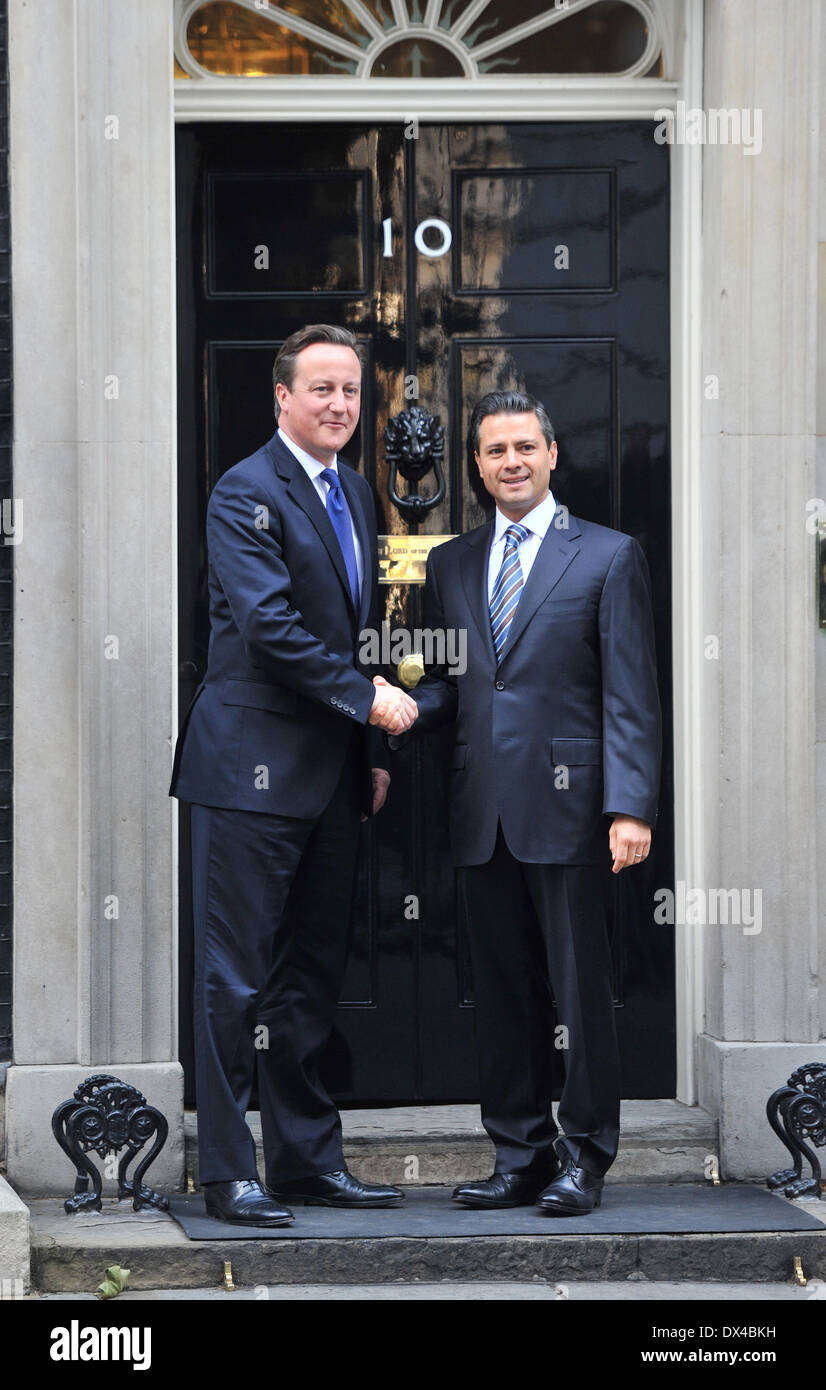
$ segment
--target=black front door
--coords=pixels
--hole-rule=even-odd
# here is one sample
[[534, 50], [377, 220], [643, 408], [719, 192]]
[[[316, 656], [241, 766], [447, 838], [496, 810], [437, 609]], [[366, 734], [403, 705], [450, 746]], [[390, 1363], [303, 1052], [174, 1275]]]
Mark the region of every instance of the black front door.
[[[610, 880], [615, 984], [625, 1097], [671, 1096], [675, 1085], [673, 936], [653, 921], [653, 890], [673, 885], [670, 617], [668, 159], [646, 123], [429, 126], [400, 127], [197, 125], [178, 129], [180, 671], [182, 712], [205, 670], [208, 633], [204, 515], [210, 488], [225, 469], [259, 446], [273, 432], [271, 366], [280, 342], [303, 323], [326, 321], [350, 326], [367, 348], [362, 423], [346, 454], [374, 485], [384, 535], [455, 534], [479, 524], [487, 515], [464, 446], [469, 411], [477, 397], [496, 386], [527, 389], [546, 403], [560, 443], [553, 493], [573, 514], [635, 534], [646, 552], [653, 582], [665, 748], [661, 812], [654, 849], [645, 867]], [[473, 996], [462, 911], [448, 857], [445, 754], [452, 738], [447, 730], [396, 757], [388, 806], [364, 833], [360, 887], [344, 994], [325, 1065], [328, 1085], [346, 1105], [475, 1099]], [[391, 501], [383, 431], [389, 420], [415, 402], [445, 424], [445, 499], [417, 526]], [[187, 817], [181, 831], [182, 1058], [191, 1079], [191, 898]], [[421, 627], [421, 587], [396, 581], [384, 587], [385, 617], [394, 626]]]

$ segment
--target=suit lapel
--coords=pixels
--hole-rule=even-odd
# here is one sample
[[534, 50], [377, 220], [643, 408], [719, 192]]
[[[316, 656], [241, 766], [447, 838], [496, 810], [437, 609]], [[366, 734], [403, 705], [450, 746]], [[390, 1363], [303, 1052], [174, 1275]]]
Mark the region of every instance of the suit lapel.
[[[313, 483], [295, 456], [284, 446], [276, 433], [270, 440], [267, 446], [279, 475], [287, 484], [287, 491], [292, 499], [305, 513], [315, 528], [327, 551], [344, 590], [350, 609], [354, 614], [354, 607], [348, 578], [340, 545], [332, 524]], [[342, 487], [349, 504], [350, 494], [343, 481]], [[363, 546], [364, 563], [366, 572], [368, 557]]]
[[496, 661], [490, 625], [490, 614], [488, 594], [488, 573], [490, 549], [494, 533], [494, 521], [492, 520], [478, 531], [469, 542], [460, 563], [461, 576], [467, 602], [491, 660]]
[[507, 635], [507, 639], [500, 656], [500, 665], [527, 627], [536, 610], [555, 586], [579, 551], [581, 546], [574, 543], [581, 534], [573, 517], [569, 517], [569, 527], [564, 531], [558, 531], [551, 523], [540, 545], [524, 587]]

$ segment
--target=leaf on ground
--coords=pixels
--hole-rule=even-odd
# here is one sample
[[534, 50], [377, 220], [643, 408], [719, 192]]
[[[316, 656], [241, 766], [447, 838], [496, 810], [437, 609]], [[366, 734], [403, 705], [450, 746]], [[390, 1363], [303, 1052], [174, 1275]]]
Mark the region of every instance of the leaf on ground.
[[104, 1281], [97, 1288], [102, 1300], [115, 1297], [124, 1289], [130, 1273], [129, 1269], [124, 1269], [118, 1265], [112, 1265], [106, 1269]]

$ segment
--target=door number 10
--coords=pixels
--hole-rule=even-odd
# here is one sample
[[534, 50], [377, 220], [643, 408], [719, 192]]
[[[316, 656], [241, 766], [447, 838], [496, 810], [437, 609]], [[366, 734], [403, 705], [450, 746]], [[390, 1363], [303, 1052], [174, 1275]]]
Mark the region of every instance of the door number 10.
[[[440, 218], [429, 218], [420, 222], [415, 229], [414, 238], [414, 244], [419, 252], [429, 258], [438, 258], [447, 253], [452, 243], [452, 232], [450, 226]], [[393, 231], [391, 218], [387, 218], [382, 221], [383, 237], [383, 258], [389, 258], [393, 257]], [[436, 247], [429, 246], [425, 241], [424, 234], [430, 229], [437, 231], [441, 238], [441, 244]]]

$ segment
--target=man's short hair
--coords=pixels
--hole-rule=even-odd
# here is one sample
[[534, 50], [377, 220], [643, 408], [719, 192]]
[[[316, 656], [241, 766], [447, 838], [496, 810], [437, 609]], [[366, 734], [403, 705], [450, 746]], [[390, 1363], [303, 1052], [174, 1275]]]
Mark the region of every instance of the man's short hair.
[[471, 457], [479, 451], [480, 426], [485, 417], [500, 414], [535, 414], [548, 447], [555, 439], [554, 429], [544, 405], [534, 397], [527, 393], [516, 391], [492, 391], [483, 396], [476, 404], [471, 414], [468, 431], [468, 452]]
[[363, 367], [359, 343], [356, 337], [349, 329], [329, 324], [314, 324], [307, 325], [290, 335], [282, 345], [275, 359], [273, 371], [274, 410], [276, 422], [279, 418], [280, 410], [275, 389], [278, 383], [284, 384], [291, 391], [293, 387], [297, 358], [302, 350], [315, 343], [328, 343], [352, 348]]

